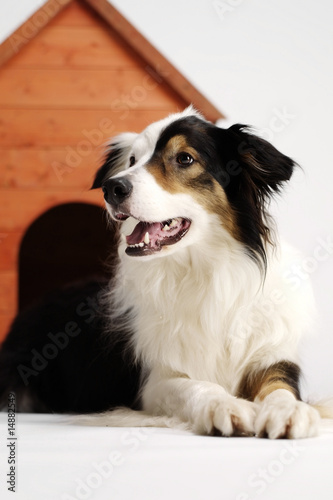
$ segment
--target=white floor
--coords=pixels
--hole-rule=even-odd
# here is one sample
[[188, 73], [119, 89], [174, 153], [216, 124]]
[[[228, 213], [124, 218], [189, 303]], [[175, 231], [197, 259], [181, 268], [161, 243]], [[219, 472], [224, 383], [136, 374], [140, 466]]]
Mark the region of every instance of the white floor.
[[[1, 413], [0, 418], [0, 498], [20, 500], [72, 500], [76, 499], [121, 500], [248, 500], [256, 499], [269, 500], [333, 500], [333, 421], [323, 422], [322, 433], [318, 438], [295, 441], [282, 440], [274, 441], [252, 438], [227, 438], [195, 436], [184, 431], [166, 429], [138, 428], [102, 428], [67, 425], [59, 415], [16, 414], [16, 440], [8, 439], [7, 413]], [[10, 469], [10, 449], [15, 460], [15, 493], [9, 491], [6, 476]]]

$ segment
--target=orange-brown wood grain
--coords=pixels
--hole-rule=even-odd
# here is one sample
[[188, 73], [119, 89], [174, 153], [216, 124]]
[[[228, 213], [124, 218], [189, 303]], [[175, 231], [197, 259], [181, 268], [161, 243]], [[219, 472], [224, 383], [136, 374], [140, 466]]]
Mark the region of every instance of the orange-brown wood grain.
[[[75, 69], [24, 69], [4, 68], [1, 73], [0, 84], [0, 107], [39, 108], [91, 108], [95, 109], [102, 108], [109, 104], [110, 108], [118, 103], [137, 109], [164, 109], [172, 104], [174, 99], [166, 89], [165, 85], [161, 85], [142, 69], [111, 69], [107, 70]], [[178, 98], [179, 103], [183, 102]]]
[[77, 189], [88, 190], [91, 186], [94, 175], [97, 169], [102, 163], [104, 155], [104, 147], [94, 147], [90, 153], [81, 155], [74, 148], [67, 146], [66, 148], [58, 149], [38, 149], [33, 148], [11, 149], [0, 149], [1, 164], [3, 166], [0, 179], [0, 191], [6, 189], [45, 190], [49, 189], [60, 190]]
[[109, 28], [95, 25], [84, 27], [61, 26], [57, 25], [44, 30], [27, 45], [23, 51], [19, 52], [15, 58], [8, 62], [9, 67], [62, 68], [88, 67], [117, 68], [136, 68], [141, 67], [140, 63], [134, 58], [132, 52], [129, 53], [127, 46], [115, 36]]
[[171, 104], [164, 109], [157, 110], [153, 109], [138, 110], [135, 104], [118, 102], [114, 104], [113, 108], [106, 106], [103, 110], [71, 109], [64, 110], [60, 109], [0, 109], [0, 147], [7, 148], [18, 148], [41, 147], [47, 148], [71, 146], [80, 153], [85, 147], [88, 152], [106, 143], [109, 138], [124, 131], [140, 131], [153, 121], [161, 119], [168, 113], [182, 109], [177, 103]]
[[[1, 257], [0, 262], [0, 273], [5, 272], [12, 271], [17, 269], [18, 261], [18, 255], [19, 247], [21, 240], [22, 236], [22, 232], [18, 231], [10, 232], [0, 229], [0, 253]], [[0, 284], [0, 291], [2, 288], [2, 284]]]
[[[145, 66], [151, 68], [150, 71], [154, 72], [160, 76], [173, 92], [182, 98], [187, 104], [192, 103], [205, 114], [208, 119], [214, 121], [223, 116], [216, 107], [187, 80], [155, 47], [106, 0], [86, 0], [92, 9], [99, 13], [104, 20], [103, 23], [112, 27], [113, 32], [117, 32], [118, 36], [126, 41], [127, 46], [131, 47], [141, 61], [146, 61]], [[21, 30], [19, 29], [7, 40], [0, 47], [0, 63], [3, 63], [16, 54], [34, 38], [40, 34], [45, 26], [55, 26], [57, 21], [57, 17], [53, 18], [52, 12], [56, 13], [62, 10], [57, 6], [52, 6], [57, 0], [48, 0], [47, 7], [43, 5], [24, 25]], [[95, 21], [101, 26], [101, 20], [94, 14]], [[70, 0], [62, 0], [61, 7], [70, 2]], [[86, 8], [85, 3], [81, 3], [79, 8]], [[40, 18], [44, 21], [39, 23], [35, 20]], [[29, 35], [29, 28], [33, 34]]]
[[51, 190], [42, 190], [38, 191], [26, 190], [5, 190], [0, 192], [1, 201], [0, 206], [0, 233], [23, 232], [39, 216], [47, 210], [59, 204], [70, 203], [87, 203], [103, 205], [103, 200], [100, 190], [89, 191], [71, 190], [65, 191]]
[[0, 64], [3, 64], [16, 54], [36, 36], [38, 35], [43, 28], [49, 24], [49, 22], [72, 0], [47, 0], [43, 6], [28, 19], [7, 39], [0, 45]]
[[50, 22], [49, 26], [52, 27], [53, 25], [62, 26], [68, 26], [72, 27], [83, 26], [96, 26], [96, 22], [100, 22], [100, 17], [95, 10], [91, 8], [87, 2], [81, 2], [78, 0], [73, 0]]
[[131, 25], [125, 17], [107, 1], [103, 0], [87, 0], [91, 6], [95, 8], [101, 15], [122, 37], [126, 39], [133, 49], [136, 49], [138, 53], [145, 59], [150, 66], [162, 75], [165, 82], [186, 101], [191, 103], [205, 114], [206, 118], [213, 121], [223, 117], [222, 113], [200, 92], [185, 78], [183, 74], [172, 65], [133, 25]]

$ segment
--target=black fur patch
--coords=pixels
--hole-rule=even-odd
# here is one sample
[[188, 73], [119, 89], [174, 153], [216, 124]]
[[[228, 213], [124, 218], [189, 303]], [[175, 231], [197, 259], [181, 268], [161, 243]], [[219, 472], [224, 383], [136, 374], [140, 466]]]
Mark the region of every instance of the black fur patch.
[[101, 188], [105, 180], [109, 178], [112, 174], [113, 170], [118, 167], [121, 158], [123, 154], [123, 149], [116, 145], [115, 143], [112, 148], [107, 153], [105, 157], [104, 161], [102, 165], [96, 173], [94, 181], [91, 187], [93, 189]]
[[[47, 299], [22, 313], [16, 318], [0, 350], [0, 408], [6, 408], [9, 392], [14, 392], [16, 396], [17, 411], [86, 413], [104, 411], [119, 406], [128, 406], [137, 409], [137, 399], [140, 383], [140, 367], [134, 363], [127, 341], [127, 333], [112, 325], [105, 326], [109, 320], [104, 314], [101, 302], [102, 287], [100, 283], [91, 282], [83, 286], [71, 286], [64, 290], [51, 294]], [[28, 398], [30, 404], [27, 411], [25, 404]]]
[[300, 389], [300, 376], [301, 372], [299, 366], [292, 362], [288, 361], [280, 361], [268, 367], [267, 369], [263, 369], [258, 372], [252, 371], [244, 376], [237, 391], [237, 397], [253, 401], [258, 394], [259, 394], [262, 387], [265, 383], [272, 384], [277, 382], [281, 382], [289, 386], [295, 397], [299, 400], [301, 400]]

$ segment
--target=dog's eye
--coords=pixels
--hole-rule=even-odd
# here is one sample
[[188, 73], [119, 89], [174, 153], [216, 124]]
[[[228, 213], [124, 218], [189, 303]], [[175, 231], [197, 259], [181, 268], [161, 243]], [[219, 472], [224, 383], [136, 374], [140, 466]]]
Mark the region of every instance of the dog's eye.
[[130, 158], [129, 166], [132, 167], [135, 163], [136, 162], [135, 157], [133, 154]]
[[191, 165], [194, 161], [194, 160], [191, 155], [185, 152], [181, 152], [183, 153], [178, 154], [177, 159], [176, 158], [178, 164], [184, 167], [187, 167]]

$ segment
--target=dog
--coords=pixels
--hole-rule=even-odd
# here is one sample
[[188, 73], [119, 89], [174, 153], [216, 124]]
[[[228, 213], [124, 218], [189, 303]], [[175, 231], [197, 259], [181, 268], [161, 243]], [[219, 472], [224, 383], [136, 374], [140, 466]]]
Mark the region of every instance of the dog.
[[92, 283], [87, 288], [71, 287], [48, 303], [27, 312], [15, 320], [0, 354], [1, 395], [4, 401], [9, 390], [14, 390], [23, 411], [58, 411], [70, 413], [95, 413], [84, 418], [93, 425], [182, 425], [196, 433], [209, 435], [302, 438], [315, 436], [318, 431], [322, 410], [301, 400], [298, 345], [302, 335], [314, 325], [315, 307], [312, 291], [307, 281], [297, 285], [288, 272], [299, 257], [294, 249], [278, 241], [274, 223], [268, 212], [270, 200], [289, 180], [297, 164], [246, 126], [237, 124], [225, 129], [215, 126], [191, 106], [150, 125], [141, 133], [123, 133], [113, 139], [108, 147], [103, 165], [96, 173], [92, 189], [102, 189], [110, 222], [119, 232], [118, 254], [110, 283], [106, 286]]

